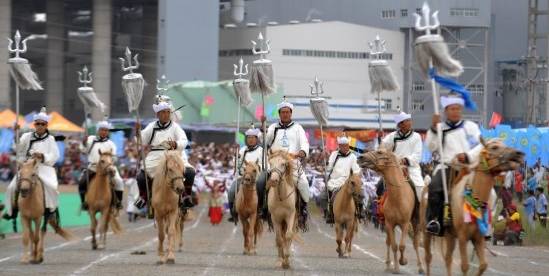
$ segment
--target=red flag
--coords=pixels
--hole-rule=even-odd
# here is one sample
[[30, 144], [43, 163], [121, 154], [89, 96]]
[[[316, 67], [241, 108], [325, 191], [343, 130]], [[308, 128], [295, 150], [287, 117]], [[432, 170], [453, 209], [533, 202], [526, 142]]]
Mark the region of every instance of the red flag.
[[493, 112], [491, 119], [489, 123], [489, 127], [492, 128], [496, 127], [499, 124], [503, 121], [503, 119], [502, 115], [497, 112]]

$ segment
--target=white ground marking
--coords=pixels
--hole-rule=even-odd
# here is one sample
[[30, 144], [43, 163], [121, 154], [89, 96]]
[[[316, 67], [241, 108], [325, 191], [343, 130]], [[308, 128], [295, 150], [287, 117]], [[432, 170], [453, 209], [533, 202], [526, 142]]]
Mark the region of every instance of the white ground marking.
[[210, 274], [210, 270], [215, 267], [219, 260], [221, 256], [226, 250], [229, 243], [233, 240], [238, 229], [236, 226], [234, 226], [230, 236], [223, 242], [220, 249], [216, 255], [213, 260], [206, 268], [201, 275], [208, 275], [209, 272]]

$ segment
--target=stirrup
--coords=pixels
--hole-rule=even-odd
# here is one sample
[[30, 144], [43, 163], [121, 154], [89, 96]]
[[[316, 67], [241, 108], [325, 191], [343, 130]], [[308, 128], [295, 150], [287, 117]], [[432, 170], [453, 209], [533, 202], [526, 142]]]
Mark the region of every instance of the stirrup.
[[426, 226], [426, 230], [427, 232], [435, 235], [439, 235], [441, 231], [441, 227], [440, 223], [436, 220], [432, 220], [428, 222]]

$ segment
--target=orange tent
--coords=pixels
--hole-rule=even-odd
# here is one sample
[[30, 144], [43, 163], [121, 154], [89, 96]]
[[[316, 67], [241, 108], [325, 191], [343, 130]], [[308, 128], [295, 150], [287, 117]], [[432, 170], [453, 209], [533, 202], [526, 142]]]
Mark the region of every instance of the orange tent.
[[[16, 114], [10, 109], [6, 109], [0, 112], [0, 128], [13, 128], [16, 118]], [[26, 123], [23, 117], [19, 116], [18, 122], [20, 126], [26, 125]]]
[[50, 131], [69, 132], [84, 132], [84, 129], [73, 123], [67, 119], [57, 112], [55, 111], [54, 111], [49, 114], [51, 117], [50, 121], [48, 124], [48, 128]]

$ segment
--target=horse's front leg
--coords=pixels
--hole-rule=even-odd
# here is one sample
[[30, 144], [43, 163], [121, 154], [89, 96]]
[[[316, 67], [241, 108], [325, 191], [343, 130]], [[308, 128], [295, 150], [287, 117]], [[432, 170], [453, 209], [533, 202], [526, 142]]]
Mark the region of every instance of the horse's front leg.
[[38, 217], [38, 218], [34, 220], [35, 228], [30, 230], [34, 232], [32, 239], [33, 238], [32, 242], [33, 244], [33, 257], [31, 261], [31, 262], [36, 263], [42, 263], [43, 261], [43, 247], [45, 232], [41, 231], [41, 225], [42, 217]]
[[175, 264], [175, 254], [174, 254], [176, 242], [176, 227], [177, 215], [178, 215], [176, 211], [173, 211], [168, 217], [168, 251], [166, 263], [169, 264]]
[[181, 215], [180, 213], [179, 218], [178, 225], [177, 225], [179, 232], [178, 231], [179, 243], [179, 247], [178, 251], [181, 252], [182, 252], [183, 241], [184, 225], [186, 217], [186, 215]]
[[418, 272], [420, 274], [424, 274], [424, 271], [420, 255], [419, 250], [419, 244], [422, 232], [420, 231], [418, 223], [414, 225], [412, 225], [413, 235], [413, 244], [416, 255], [417, 260]]
[[347, 227], [345, 240], [346, 250], [345, 248], [346, 253], [345, 257], [349, 258], [351, 257], [352, 245], [354, 234], [356, 227], [358, 227], [356, 219], [352, 220], [351, 219], [348, 227]]
[[280, 265], [282, 265], [284, 253], [283, 249], [284, 243], [284, 234], [280, 223], [278, 222], [273, 221], [275, 233], [275, 238], [278, 254], [278, 259], [280, 263]]
[[247, 255], [250, 253], [249, 248], [249, 224], [248, 219], [243, 216], [245, 215], [239, 215], [239, 218], [242, 225], [242, 231], [244, 246], [243, 255]]
[[249, 250], [249, 254], [251, 255], [255, 255], [256, 253], [254, 238], [255, 232], [255, 226], [257, 222], [256, 219], [257, 217], [255, 212], [253, 212], [250, 217], [249, 222], [248, 236]]
[[461, 268], [463, 275], [466, 275], [468, 270], [469, 270], [469, 262], [467, 254], [467, 242], [468, 240], [464, 231], [455, 231], [457, 232], [458, 244], [460, 253], [461, 263]]
[[446, 252], [443, 253], [445, 254], [444, 258], [447, 271], [447, 275], [451, 276], [452, 274], [452, 264], [453, 252], [455, 248], [456, 239], [454, 238], [456, 237], [451, 234], [447, 234], [445, 235], [446, 247]]
[[427, 276], [431, 275], [431, 264], [432, 260], [431, 243], [431, 238], [432, 240], [431, 234], [427, 233], [428, 232], [423, 232], [423, 244], [425, 252], [425, 256], [426, 274]]
[[94, 209], [90, 208], [89, 209], [89, 214], [91, 222], [90, 225], [90, 229], [92, 240], [91, 238], [92, 250], [96, 250], [97, 248], [96, 232], [97, 224], [97, 220], [95, 214], [96, 213]]
[[165, 227], [164, 218], [159, 216], [158, 214], [155, 214], [156, 224], [157, 222], [158, 238], [158, 245], [157, 252], [160, 259], [157, 262], [157, 264], [164, 264], [165, 262], [165, 255], [163, 247], [163, 245], [165, 237]]
[[403, 266], [408, 264], [407, 259], [405, 256], [405, 249], [406, 245], [405, 241], [409, 231], [409, 223], [405, 223], [402, 227], [401, 225], [401, 234], [399, 246], [400, 255], [399, 264]]
[[479, 259], [479, 268], [477, 274], [477, 275], [481, 275], [484, 273], [488, 266], [485, 253], [485, 241], [484, 236], [483, 236], [479, 233], [477, 233], [475, 238], [474, 241], [474, 248]]
[[100, 241], [98, 247], [99, 249], [103, 249], [106, 248], [106, 239], [108, 230], [108, 226], [110, 219], [111, 214], [110, 212], [110, 208], [104, 208], [101, 212], [100, 231], [99, 229], [100, 235], [99, 239]]
[[343, 232], [341, 224], [338, 222], [335, 223], [336, 241], [337, 246], [336, 251], [338, 254], [339, 259], [344, 257], [342, 248], [342, 244]]
[[30, 220], [22, 216], [21, 217], [21, 221], [23, 230], [22, 237], [23, 249], [23, 253], [20, 261], [24, 264], [28, 264], [29, 262], [29, 258], [32, 252], [32, 246], [30, 245], [31, 237], [31, 229]]

